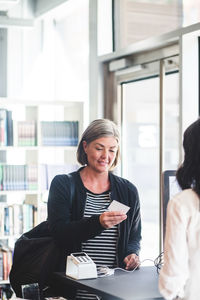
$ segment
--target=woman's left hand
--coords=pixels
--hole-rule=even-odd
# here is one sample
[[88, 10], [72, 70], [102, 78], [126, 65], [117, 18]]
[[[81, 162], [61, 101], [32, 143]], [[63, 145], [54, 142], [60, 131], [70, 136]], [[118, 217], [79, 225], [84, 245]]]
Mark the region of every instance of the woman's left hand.
[[140, 265], [140, 261], [138, 256], [137, 255], [133, 253], [134, 254], [131, 254], [126, 257], [125, 256], [124, 262], [126, 266], [125, 269], [127, 270], [131, 270], [139, 266]]

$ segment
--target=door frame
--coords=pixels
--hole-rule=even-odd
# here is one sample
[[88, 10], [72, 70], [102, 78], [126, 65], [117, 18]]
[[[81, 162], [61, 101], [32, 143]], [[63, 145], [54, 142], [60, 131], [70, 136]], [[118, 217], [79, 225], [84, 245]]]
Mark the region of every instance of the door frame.
[[[126, 83], [137, 80], [141, 80], [146, 77], [157, 76], [159, 77], [159, 117], [158, 115], [159, 123], [159, 199], [159, 245], [160, 253], [163, 249], [163, 216], [162, 212], [163, 202], [163, 186], [162, 182], [163, 178], [163, 156], [164, 146], [163, 148], [164, 140], [164, 122], [163, 118], [164, 112], [164, 88], [165, 72], [178, 70], [179, 48], [178, 43], [161, 49], [157, 49], [146, 53], [142, 53], [135, 55], [131, 58], [123, 60], [125, 66], [121, 70], [118, 66], [120, 65], [118, 60], [115, 65], [113, 61], [106, 64], [104, 68], [105, 88], [105, 99], [104, 114], [105, 117], [113, 120], [121, 127], [123, 120], [123, 110], [122, 112], [123, 104], [123, 92], [122, 87], [124, 83]], [[179, 153], [180, 161], [182, 158], [181, 144], [182, 138], [182, 131], [180, 127], [179, 136]], [[181, 119], [181, 114], [182, 109], [180, 96], [179, 92], [179, 115]], [[118, 171], [120, 176], [122, 173], [122, 167]]]

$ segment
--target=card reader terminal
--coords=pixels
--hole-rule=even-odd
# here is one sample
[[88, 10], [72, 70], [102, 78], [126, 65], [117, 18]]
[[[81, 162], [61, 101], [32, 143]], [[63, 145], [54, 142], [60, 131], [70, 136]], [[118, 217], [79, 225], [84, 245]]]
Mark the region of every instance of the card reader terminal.
[[91, 263], [92, 261], [92, 259], [84, 252], [78, 252], [76, 253], [71, 253], [71, 256], [74, 262], [77, 263]]
[[75, 279], [82, 279], [97, 278], [97, 272], [96, 265], [92, 259], [84, 252], [79, 252], [75, 253], [71, 253], [68, 257], [67, 255], [66, 275]]

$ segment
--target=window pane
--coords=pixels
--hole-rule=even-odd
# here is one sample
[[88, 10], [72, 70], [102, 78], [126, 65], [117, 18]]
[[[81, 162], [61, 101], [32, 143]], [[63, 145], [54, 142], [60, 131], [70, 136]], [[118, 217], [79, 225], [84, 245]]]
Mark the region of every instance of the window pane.
[[164, 116], [164, 138], [163, 136], [164, 142], [164, 159], [163, 170], [173, 170], [177, 168], [179, 161], [179, 73], [178, 72], [174, 73], [168, 73], [165, 78], [165, 93]]
[[88, 99], [89, 89], [89, 77], [88, 73], [89, 67], [89, 18], [88, 20], [89, 12], [89, 0], [71, 0], [66, 2], [66, 14], [63, 13], [62, 17], [57, 16], [55, 28], [55, 75], [56, 73], [55, 82], [55, 90], [56, 98], [62, 100], [68, 99], [73, 100], [81, 99], [82, 100]]
[[98, 55], [103, 55], [107, 53], [109, 53], [113, 51], [112, 40], [112, 0], [98, 0], [98, 6], [97, 10], [98, 16], [97, 24], [98, 32]]
[[199, 0], [119, 0], [119, 6], [116, 6], [116, 12], [117, 18], [115, 18], [115, 27], [117, 39], [117, 49], [126, 47], [135, 42], [154, 36], [159, 35], [187, 26], [200, 22], [200, 9]]
[[123, 109], [122, 138], [122, 175], [136, 185], [139, 193], [141, 203], [142, 223], [142, 242], [141, 259], [150, 258], [154, 259], [159, 253], [159, 81], [158, 77], [151, 77], [126, 84], [123, 84]]
[[200, 9], [199, 0], [182, 0], [183, 6], [183, 26], [188, 26], [192, 24], [194, 24], [200, 21]]
[[178, 0], [171, 1], [167, 0], [120, 0], [119, 9], [118, 9], [120, 28], [119, 47], [122, 48], [126, 47], [132, 43], [154, 36], [158, 35], [180, 28], [182, 25], [182, 3]]
[[[43, 20], [36, 22], [37, 34], [37, 42], [41, 40], [41, 44], [36, 53], [29, 58], [29, 48], [32, 50], [35, 46], [29, 46], [27, 41], [27, 49], [24, 51], [23, 60], [25, 72], [23, 87], [23, 98], [38, 100], [57, 101], [77, 101], [75, 100], [87, 101], [89, 96], [89, 25], [89, 0], [68, 0], [63, 5], [59, 6], [45, 16]], [[23, 33], [29, 36], [32, 31]], [[26, 64], [27, 56], [29, 59], [29, 64]], [[30, 41], [30, 45], [34, 44]]]

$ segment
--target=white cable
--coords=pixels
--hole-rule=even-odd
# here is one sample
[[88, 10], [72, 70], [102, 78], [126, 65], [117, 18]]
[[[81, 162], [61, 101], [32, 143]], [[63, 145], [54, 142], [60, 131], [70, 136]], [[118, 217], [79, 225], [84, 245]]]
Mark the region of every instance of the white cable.
[[[130, 270], [122, 269], [124, 268], [117, 267], [113, 269], [111, 269], [107, 266], [103, 265], [102, 266], [98, 266], [97, 269], [99, 268], [99, 272], [98, 277], [104, 277], [112, 275], [114, 275], [114, 274], [116, 270], [120, 270], [124, 272], [129, 272], [127, 273], [134, 272], [143, 262], [148, 261], [150, 261], [154, 263], [155, 267], [156, 266], [155, 262], [158, 257], [154, 260], [150, 259], [145, 259], [137, 264], [134, 268], [135, 269]], [[98, 274], [98, 271], [97, 272]]]

